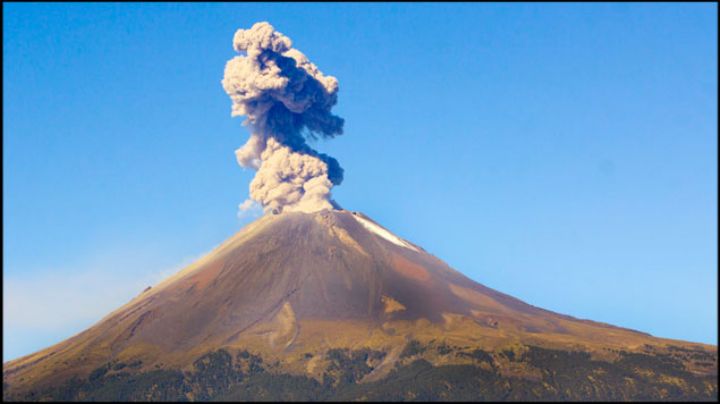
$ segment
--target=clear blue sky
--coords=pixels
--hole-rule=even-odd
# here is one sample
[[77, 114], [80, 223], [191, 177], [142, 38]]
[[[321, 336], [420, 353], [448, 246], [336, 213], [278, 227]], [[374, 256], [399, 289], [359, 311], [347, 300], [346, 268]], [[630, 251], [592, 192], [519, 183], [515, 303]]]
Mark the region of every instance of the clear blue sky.
[[4, 360], [29, 353], [82, 330], [154, 282], [217, 245], [250, 220], [236, 218], [237, 207], [247, 196], [252, 173], [237, 166], [233, 152], [248, 139], [240, 118], [230, 118], [230, 101], [220, 85], [225, 62], [235, 55], [231, 44], [235, 30], [268, 20], [326, 73], [340, 79], [338, 114], [346, 119], [345, 135], [315, 147], [336, 157], [345, 169], [345, 182], [334, 190], [335, 199], [347, 209], [362, 211], [399, 235], [417, 243], [477, 281], [543, 308], [649, 332], [653, 335], [711, 343], [717, 340], [717, 6], [713, 4], [452, 4], [3, 4], [3, 196]]

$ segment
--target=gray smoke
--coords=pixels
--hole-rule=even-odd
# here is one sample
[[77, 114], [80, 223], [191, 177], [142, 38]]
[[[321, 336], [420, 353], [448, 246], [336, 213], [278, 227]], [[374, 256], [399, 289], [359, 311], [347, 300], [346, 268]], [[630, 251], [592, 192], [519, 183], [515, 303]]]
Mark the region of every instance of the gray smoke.
[[232, 116], [244, 115], [252, 134], [247, 142], [235, 152], [238, 163], [243, 167], [256, 169], [257, 173], [250, 186], [250, 197], [261, 204], [266, 210], [310, 212], [334, 207], [329, 193], [333, 185], [339, 185], [343, 178], [343, 171], [336, 159], [312, 149], [307, 143], [308, 139], [330, 138], [342, 134], [344, 120], [330, 112], [337, 101], [338, 82], [335, 77], [325, 75], [300, 52], [292, 47], [292, 41], [266, 22], [259, 22], [247, 30], [239, 29], [234, 36], [234, 49], [245, 56], [237, 56], [227, 62], [222, 83], [223, 87], [232, 100]]

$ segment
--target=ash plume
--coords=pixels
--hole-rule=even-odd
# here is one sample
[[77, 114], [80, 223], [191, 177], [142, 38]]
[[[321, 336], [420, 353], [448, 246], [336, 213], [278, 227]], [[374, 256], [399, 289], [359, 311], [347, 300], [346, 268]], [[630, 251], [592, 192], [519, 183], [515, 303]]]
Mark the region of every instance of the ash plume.
[[259, 22], [246, 30], [240, 29], [235, 33], [233, 41], [234, 49], [243, 55], [234, 57], [226, 63], [222, 85], [232, 102], [232, 116], [247, 116], [244, 124], [250, 128], [251, 134], [247, 142], [234, 153], [240, 166], [258, 170], [250, 186], [250, 197], [262, 205], [265, 210], [274, 212], [291, 211], [311, 212], [334, 207], [330, 192], [333, 185], [339, 185], [343, 179], [343, 171], [336, 159], [313, 150], [307, 143], [308, 139], [332, 138], [342, 133], [344, 120], [330, 112], [337, 102], [338, 82], [335, 77], [325, 75], [299, 51], [292, 48], [292, 41], [266, 22]]

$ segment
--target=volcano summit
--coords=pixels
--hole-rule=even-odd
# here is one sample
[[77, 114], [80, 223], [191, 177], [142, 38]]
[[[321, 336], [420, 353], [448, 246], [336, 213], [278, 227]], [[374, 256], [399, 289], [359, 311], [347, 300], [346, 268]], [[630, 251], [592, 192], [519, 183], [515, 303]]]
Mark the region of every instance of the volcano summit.
[[325, 210], [313, 213], [291, 212], [276, 215], [268, 214], [248, 226], [200, 260], [143, 293], [84, 332], [40, 352], [4, 364], [5, 399], [140, 400], [277, 399], [294, 400], [350, 399], [391, 400], [428, 399], [548, 399], [689, 399], [708, 400], [717, 399], [717, 347], [653, 337], [640, 332], [554, 313], [528, 304], [474, 282], [415, 245], [395, 235], [361, 213], [339, 210]]

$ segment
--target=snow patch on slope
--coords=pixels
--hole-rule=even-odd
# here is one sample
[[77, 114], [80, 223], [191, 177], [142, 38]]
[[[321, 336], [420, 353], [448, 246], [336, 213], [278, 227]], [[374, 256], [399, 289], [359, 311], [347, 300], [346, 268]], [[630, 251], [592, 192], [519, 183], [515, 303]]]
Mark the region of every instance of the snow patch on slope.
[[353, 215], [354, 218], [369, 231], [399, 246], [407, 248], [415, 251], [419, 251], [416, 248], [404, 241], [387, 230], [372, 222], [357, 215]]

